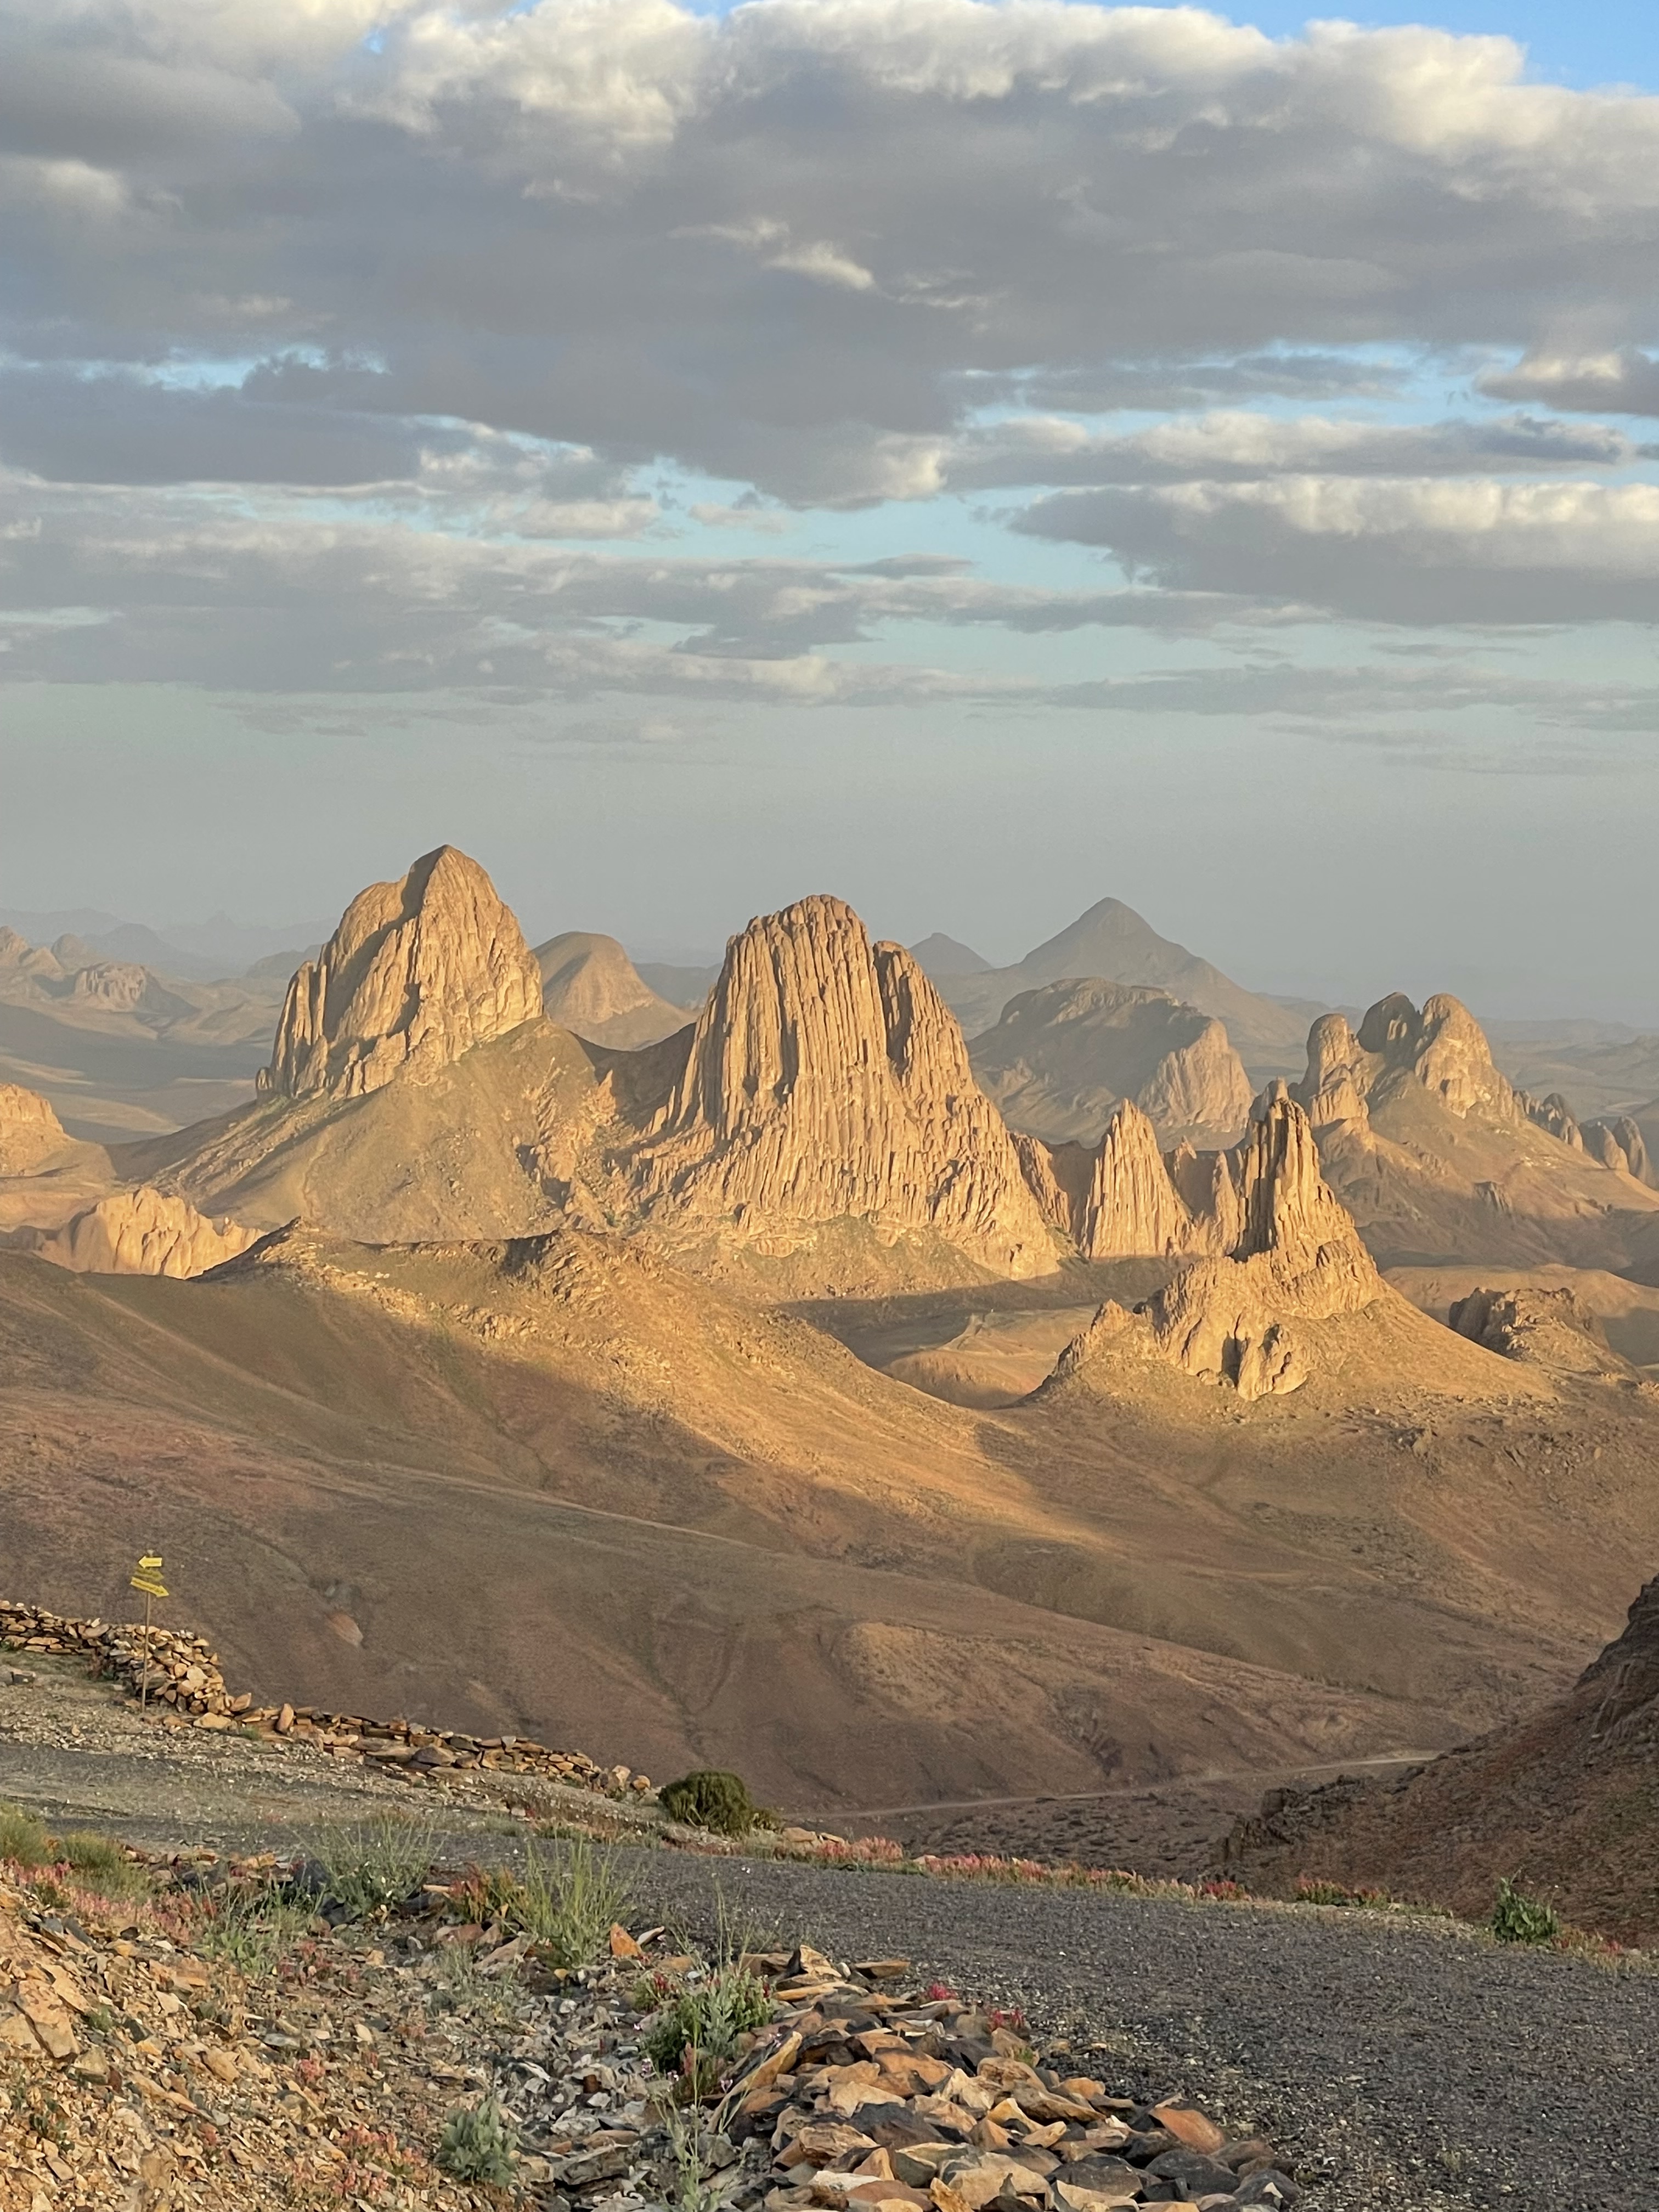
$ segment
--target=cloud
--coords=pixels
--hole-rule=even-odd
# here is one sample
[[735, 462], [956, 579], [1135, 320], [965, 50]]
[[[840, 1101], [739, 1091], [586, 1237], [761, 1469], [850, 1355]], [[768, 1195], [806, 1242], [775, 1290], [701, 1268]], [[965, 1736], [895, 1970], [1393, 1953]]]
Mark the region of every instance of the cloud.
[[1570, 411], [1620, 413], [1638, 416], [1659, 416], [1659, 361], [1638, 349], [1628, 348], [1601, 354], [1578, 356], [1542, 353], [1529, 355], [1511, 369], [1486, 371], [1477, 380], [1480, 389], [1492, 397], [1544, 404]]
[[[649, 691], [807, 698], [1019, 696], [1024, 680], [831, 659], [835, 648], [864, 646], [895, 626], [922, 624], [1038, 636], [1106, 627], [1200, 632], [1249, 614], [1249, 601], [1097, 588], [1078, 592], [996, 582], [939, 556], [863, 564], [781, 559], [620, 556], [539, 544], [527, 530], [501, 538], [388, 520], [315, 518], [302, 497], [256, 517], [194, 489], [67, 488], [18, 478], [0, 485], [16, 535], [0, 535], [0, 585], [15, 620], [0, 672], [11, 680], [179, 681], [234, 690], [417, 691], [458, 685], [510, 686], [538, 696], [635, 684]], [[565, 502], [559, 519], [568, 524], [582, 503]]]
[[1162, 488], [1060, 493], [1034, 503], [1018, 526], [1033, 535], [1104, 546], [1131, 572], [1170, 588], [1223, 593], [1248, 591], [1282, 603], [1368, 620], [1409, 623], [1540, 624], [1613, 619], [1652, 622], [1659, 580], [1659, 485], [1349, 479], [1310, 476], [1226, 484], [1209, 481]]
[[1528, 83], [1512, 42], [1322, 24], [1283, 41], [1194, 9], [1112, 9], [1031, 0], [759, 0], [721, 15], [656, 0], [542, 0], [532, 7], [340, 4], [0, 0], [0, 157], [16, 191], [82, 195], [73, 217], [0, 209], [14, 353], [137, 367], [226, 349], [228, 305], [244, 301], [259, 353], [307, 346], [321, 361], [320, 404], [405, 416], [462, 418], [637, 462], [659, 455], [803, 502], [925, 496], [978, 380], [1026, 380], [1039, 405], [1131, 385], [1235, 398], [1275, 386], [1316, 396], [1389, 374], [1339, 365], [1348, 347], [1529, 346], [1575, 317], [1594, 319], [1609, 349], [1642, 342], [1659, 266], [1659, 100]]
[[1395, 425], [1315, 417], [1291, 419], [1233, 411], [1176, 419], [1127, 435], [1103, 435], [1060, 417], [1028, 416], [973, 429], [961, 435], [942, 459], [942, 475], [953, 489], [1021, 484], [1146, 484], [1200, 481], [1233, 482], [1315, 471], [1346, 476], [1410, 476], [1626, 466], [1642, 457], [1635, 443], [1617, 429], [1519, 414], [1498, 420], [1454, 420], [1430, 425]]

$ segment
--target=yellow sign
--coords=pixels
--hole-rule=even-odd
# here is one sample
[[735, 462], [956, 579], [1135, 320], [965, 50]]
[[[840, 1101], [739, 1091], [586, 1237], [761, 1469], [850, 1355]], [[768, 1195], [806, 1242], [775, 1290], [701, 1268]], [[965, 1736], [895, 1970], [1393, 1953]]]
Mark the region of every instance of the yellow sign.
[[161, 1555], [143, 1555], [138, 1561], [139, 1570], [160, 1571], [162, 1568], [164, 1564]]
[[155, 1598], [167, 1598], [171, 1595], [167, 1588], [156, 1577], [136, 1575], [130, 1579], [131, 1587]]

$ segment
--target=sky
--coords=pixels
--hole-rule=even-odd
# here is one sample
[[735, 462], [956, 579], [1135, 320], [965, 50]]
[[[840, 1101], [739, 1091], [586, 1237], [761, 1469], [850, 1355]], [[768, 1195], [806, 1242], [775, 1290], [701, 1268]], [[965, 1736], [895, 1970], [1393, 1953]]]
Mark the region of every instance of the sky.
[[355, 890], [447, 839], [484, 862], [532, 935], [605, 928], [647, 957], [709, 952], [755, 911], [829, 889], [907, 942], [939, 928], [1008, 961], [1109, 894], [1255, 987], [1346, 1002], [1449, 988], [1491, 1016], [1597, 1015], [1659, 1026], [1659, 29], [1653, 9], [1490, 1], [1307, 21], [1301, 9], [1108, 8], [1032, 0], [760, 0], [720, 13], [659, 1], [0, 0], [0, 907], [327, 927]]

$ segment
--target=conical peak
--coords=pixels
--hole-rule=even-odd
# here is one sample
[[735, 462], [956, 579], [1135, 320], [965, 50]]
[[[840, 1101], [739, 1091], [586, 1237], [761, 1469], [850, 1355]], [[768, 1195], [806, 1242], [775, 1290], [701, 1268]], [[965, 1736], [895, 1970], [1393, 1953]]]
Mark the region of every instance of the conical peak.
[[541, 975], [515, 919], [501, 900], [484, 869], [453, 847], [443, 846], [420, 858], [399, 880], [370, 885], [353, 900], [317, 961], [303, 963], [290, 983], [269, 1068], [262, 1074], [261, 1089], [295, 1097], [315, 1093], [349, 1097], [375, 1090], [404, 1070], [430, 1074], [471, 1048], [515, 1028], [540, 1012]]

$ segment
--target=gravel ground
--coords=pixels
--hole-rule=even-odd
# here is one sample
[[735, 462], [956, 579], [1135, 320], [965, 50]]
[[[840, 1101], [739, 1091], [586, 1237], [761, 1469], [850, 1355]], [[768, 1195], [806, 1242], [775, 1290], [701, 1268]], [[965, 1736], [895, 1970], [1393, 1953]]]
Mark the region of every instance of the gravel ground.
[[1310, 2194], [1317, 2212], [1419, 2212], [1472, 2203], [1528, 2212], [1659, 2212], [1659, 1974], [1618, 1973], [1582, 1959], [1498, 1947], [1466, 1929], [1373, 1915], [1261, 1910], [953, 1883], [737, 1861], [716, 1863], [662, 1851], [636, 1854], [641, 1903], [654, 1916], [708, 1923], [718, 1893], [732, 1913], [854, 1958], [899, 1948], [955, 1986], [1023, 2005], [1035, 2027], [1106, 2045], [1133, 2088], [1182, 2089], [1242, 2131], [1256, 2127], [1329, 2177]]
[[[924, 1880], [628, 1847], [640, 1915], [707, 1936], [723, 1911], [739, 1933], [807, 1940], [842, 1958], [902, 1952], [964, 1993], [1024, 2008], [1036, 2029], [1066, 2034], [1127, 2089], [1150, 2096], [1181, 2088], [1241, 2133], [1257, 2130], [1295, 2152], [1316, 2182], [1307, 2212], [1428, 2212], [1474, 2205], [1526, 2212], [1659, 2212], [1659, 1972], [1613, 1971], [1580, 1958], [1500, 1947], [1455, 1923], [1345, 1912], [1239, 1907]], [[319, 1757], [278, 1757], [220, 1738], [167, 1743], [126, 1713], [94, 1710], [101, 1691], [40, 1719], [15, 1709], [0, 1729], [0, 1794], [37, 1805], [50, 1818], [89, 1820], [153, 1847], [305, 1850], [319, 1818], [355, 1818], [411, 1795]], [[422, 1802], [417, 1809], [454, 1824], [441, 1847], [455, 1861], [518, 1856], [517, 1824]]]

